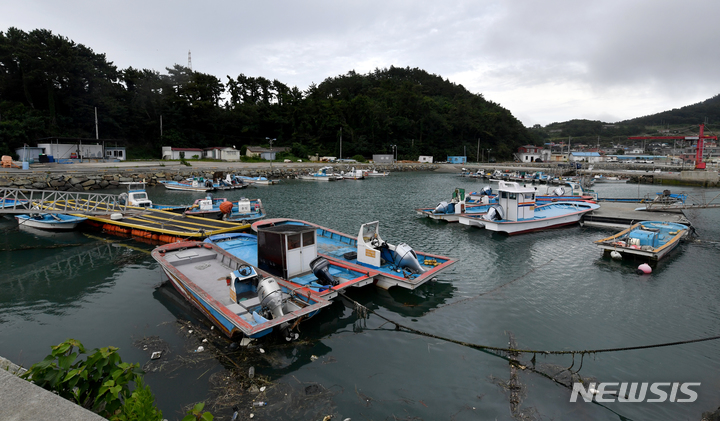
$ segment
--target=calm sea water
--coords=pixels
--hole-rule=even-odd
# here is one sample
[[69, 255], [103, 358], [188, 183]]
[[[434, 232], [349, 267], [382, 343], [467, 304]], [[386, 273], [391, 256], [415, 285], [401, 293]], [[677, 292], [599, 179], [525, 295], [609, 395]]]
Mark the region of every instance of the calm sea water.
[[[124, 361], [147, 363], [149, 353], [132, 344], [143, 337], [158, 336], [167, 343], [174, 363], [145, 377], [167, 419], [180, 419], [182, 406], [208, 399], [217, 387], [216, 375], [228, 367], [254, 365], [257, 374], [274, 382], [263, 397], [270, 405], [254, 410], [255, 419], [318, 420], [331, 413], [339, 420], [446, 420], [511, 420], [510, 395], [503, 385], [511, 377], [507, 360], [486, 352], [424, 336], [398, 331], [375, 315], [360, 320], [351, 305], [336, 304], [302, 325], [301, 341], [290, 346], [278, 343], [263, 344], [264, 354], [257, 349], [241, 353], [234, 362], [192, 352], [199, 342], [179, 327], [186, 321], [202, 323], [169, 286], [157, 287], [166, 278], [149, 254], [152, 246], [98, 234], [17, 231], [15, 222], [2, 218], [0, 297], [0, 355], [27, 366], [44, 358], [52, 346], [72, 336], [90, 348], [117, 345]], [[636, 264], [606, 260], [592, 241], [608, 236], [615, 230], [576, 226], [552, 231], [509, 237], [459, 225], [420, 219], [412, 210], [448, 200], [455, 186], [478, 191], [485, 183], [448, 174], [420, 173], [393, 173], [390, 177], [332, 183], [289, 180], [274, 186], [260, 186], [216, 196], [234, 199], [244, 196], [262, 199], [270, 216], [303, 219], [354, 235], [361, 223], [379, 220], [382, 238], [391, 243], [407, 242], [412, 248], [458, 258], [459, 262], [438, 280], [412, 292], [394, 289], [387, 292], [370, 286], [348, 292], [350, 297], [387, 318], [422, 331], [475, 344], [506, 346], [511, 333], [521, 348], [541, 350], [575, 350], [623, 347], [684, 340], [719, 335], [720, 209], [687, 211], [702, 240], [682, 244], [648, 276], [635, 275]], [[519, 371], [521, 410], [537, 419], [624, 419], [698, 420], [702, 412], [720, 407], [719, 340], [673, 347], [585, 356], [580, 375], [608, 382], [701, 382], [695, 403], [569, 403], [570, 391], [537, 373]], [[618, 197], [641, 196], [661, 190], [657, 186], [601, 185], [594, 187], [601, 195]], [[155, 203], [188, 204], [199, 196], [155, 188], [148, 191]], [[572, 357], [537, 357], [537, 365], [571, 367]], [[687, 188], [673, 190], [714, 195], [715, 191]], [[215, 419], [229, 419], [231, 412], [219, 412]], [[532, 355], [520, 356], [528, 364]]]

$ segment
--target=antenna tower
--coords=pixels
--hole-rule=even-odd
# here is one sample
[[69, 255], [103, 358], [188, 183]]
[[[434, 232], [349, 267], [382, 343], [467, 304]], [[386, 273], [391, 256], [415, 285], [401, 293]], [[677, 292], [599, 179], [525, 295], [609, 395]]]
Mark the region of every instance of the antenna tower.
[[189, 49], [188, 54], [188, 66], [187, 66], [192, 72], [192, 65], [191, 56], [191, 52]]

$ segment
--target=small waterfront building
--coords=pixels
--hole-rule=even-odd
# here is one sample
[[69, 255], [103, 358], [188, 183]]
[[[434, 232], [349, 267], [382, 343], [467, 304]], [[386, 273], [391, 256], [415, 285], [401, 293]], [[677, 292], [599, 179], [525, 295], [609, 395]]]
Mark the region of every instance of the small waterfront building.
[[199, 148], [178, 148], [167, 146], [162, 146], [162, 159], [175, 160], [181, 159], [180, 153], [183, 153], [185, 159], [201, 159], [203, 156], [203, 150]]
[[225, 161], [240, 161], [240, 151], [232, 147], [211, 147], [204, 149], [204, 158], [220, 160]]
[[465, 156], [447, 156], [447, 161], [448, 163], [457, 164], [463, 164], [467, 163], [467, 157]]
[[524, 163], [534, 162], [538, 160], [545, 161], [545, 162], [550, 161], [551, 155], [551, 151], [538, 146], [530, 145], [526, 145], [518, 148], [518, 151], [515, 155], [518, 161]]
[[20, 161], [25, 162], [39, 162], [40, 155], [44, 154], [44, 148], [38, 147], [31, 147], [25, 146], [27, 147], [16, 148], [15, 152], [19, 158]]
[[112, 147], [105, 147], [105, 158], [108, 160], [115, 160], [124, 161], [127, 159], [126, 148], [124, 147], [119, 147], [116, 146]]
[[418, 161], [421, 163], [433, 163], [433, 156], [419, 156], [419, 157]]
[[597, 163], [602, 161], [603, 157], [597, 152], [571, 152], [570, 154], [569, 161], [574, 162], [580, 162]]
[[392, 164], [394, 160], [394, 155], [392, 154], [373, 154], [373, 162], [376, 164]]

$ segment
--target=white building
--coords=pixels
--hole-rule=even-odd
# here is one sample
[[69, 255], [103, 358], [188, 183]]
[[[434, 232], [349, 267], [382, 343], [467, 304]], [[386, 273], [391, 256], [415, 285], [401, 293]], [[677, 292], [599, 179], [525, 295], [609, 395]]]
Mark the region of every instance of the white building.
[[46, 155], [53, 156], [54, 160], [63, 159], [90, 158], [103, 158], [103, 145], [99, 144], [84, 144], [81, 142], [76, 143], [65, 144], [57, 143], [38, 143], [38, 148], [43, 148]]
[[394, 155], [392, 154], [373, 154], [373, 162], [376, 164], [392, 164], [394, 161]]
[[433, 156], [419, 156], [419, 162], [424, 163], [433, 163]]
[[525, 163], [534, 162], [539, 160], [542, 162], [549, 162], [551, 159], [551, 151], [538, 146], [530, 145], [526, 145], [518, 148], [518, 152], [515, 154], [516, 159], [521, 162]]
[[105, 155], [106, 159], [113, 160], [125, 161], [127, 159], [126, 148], [124, 147], [105, 147]]
[[240, 161], [240, 151], [232, 147], [212, 147], [210, 148], [204, 148], [204, 157], [210, 159], [214, 159], [226, 161]]
[[162, 146], [162, 159], [177, 160], [181, 159], [180, 153], [184, 153], [184, 159], [201, 159], [203, 155], [203, 150], [198, 148], [176, 148], [168, 146]]

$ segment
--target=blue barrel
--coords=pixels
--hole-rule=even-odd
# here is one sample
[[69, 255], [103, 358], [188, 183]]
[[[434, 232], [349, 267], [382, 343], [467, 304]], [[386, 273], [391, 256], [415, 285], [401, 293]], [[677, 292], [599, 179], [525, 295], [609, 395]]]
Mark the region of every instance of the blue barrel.
[[29, 162], [23, 161], [22, 164], [22, 169], [25, 170], [29, 170]]

